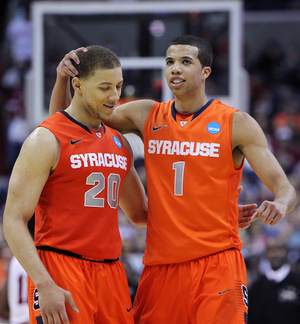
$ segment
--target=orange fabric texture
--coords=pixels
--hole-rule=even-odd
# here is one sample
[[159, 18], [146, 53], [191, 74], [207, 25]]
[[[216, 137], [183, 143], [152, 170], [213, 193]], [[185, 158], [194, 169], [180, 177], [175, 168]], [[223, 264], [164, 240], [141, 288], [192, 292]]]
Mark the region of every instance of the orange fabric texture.
[[183, 262], [195, 259], [232, 248], [241, 249], [242, 245], [238, 230], [238, 193], [237, 189], [240, 183], [242, 174], [242, 166], [236, 170], [232, 157], [231, 136], [233, 115], [237, 110], [229, 107], [216, 100], [212, 100], [198, 112], [194, 114], [193, 119], [182, 127], [176, 120], [176, 111], [173, 105], [174, 101], [166, 103], [155, 103], [148, 116], [144, 128], [145, 164], [147, 175], [147, 187], [149, 202], [149, 213], [147, 227], [146, 249], [143, 261], [145, 265], [151, 265]]
[[61, 150], [58, 165], [49, 178], [41, 194], [35, 215], [36, 219], [35, 228], [35, 242], [36, 246], [48, 245], [54, 248], [70, 251], [92, 259], [117, 259], [121, 254], [122, 245], [118, 225], [118, 198], [121, 185], [131, 165], [131, 154], [124, 146], [121, 137], [117, 131], [103, 125], [98, 132], [93, 131], [73, 119], [67, 113], [59, 112], [43, 122], [40, 126], [47, 128], [57, 137], [61, 145]]
[[243, 324], [247, 323], [248, 305], [248, 295], [246, 281], [246, 270], [243, 258], [240, 252], [236, 249], [232, 249], [195, 260], [176, 264], [145, 266], [140, 281], [134, 304], [134, 318], [136, 324], [155, 324], [159, 323], [163, 324], [167, 323], [178, 324], [214, 324], [218, 323]]
[[[66, 303], [66, 310], [70, 323], [75, 324], [91, 323], [100, 324], [118, 324], [122, 323], [127, 324], [133, 324], [133, 315], [130, 295], [125, 271], [121, 261], [109, 263], [99, 263], [78, 259], [48, 251], [38, 251], [40, 257], [47, 270], [58, 286], [70, 292], [75, 303], [80, 313], [74, 313]], [[28, 300], [30, 316], [30, 324], [38, 324], [42, 323], [38, 300], [38, 293], [33, 283], [29, 277], [28, 284]]]

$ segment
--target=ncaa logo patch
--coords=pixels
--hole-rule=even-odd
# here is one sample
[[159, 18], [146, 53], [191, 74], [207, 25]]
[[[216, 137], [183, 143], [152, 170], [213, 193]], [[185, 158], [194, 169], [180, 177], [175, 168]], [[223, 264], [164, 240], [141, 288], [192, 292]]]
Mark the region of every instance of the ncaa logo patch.
[[208, 124], [207, 127], [207, 131], [212, 134], [216, 134], [220, 132], [221, 130], [221, 126], [216, 122], [212, 122]]
[[120, 141], [117, 137], [114, 136], [113, 139], [115, 143], [117, 146], [117, 147], [122, 148], [122, 145]]

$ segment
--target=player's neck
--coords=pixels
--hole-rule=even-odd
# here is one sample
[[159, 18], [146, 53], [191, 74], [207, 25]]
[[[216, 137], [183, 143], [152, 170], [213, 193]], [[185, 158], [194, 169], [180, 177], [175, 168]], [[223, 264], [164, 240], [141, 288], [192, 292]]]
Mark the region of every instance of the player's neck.
[[186, 97], [182, 97], [176, 96], [175, 99], [175, 107], [178, 112], [185, 113], [193, 113], [197, 111], [203, 107], [208, 101], [208, 100], [205, 94], [204, 96]]
[[96, 131], [100, 129], [102, 120], [98, 118], [97, 119], [93, 117], [88, 115], [84, 109], [78, 108], [78, 106], [73, 103], [71, 103], [71, 104], [66, 110], [67, 113], [73, 118], [77, 121], [86, 126]]

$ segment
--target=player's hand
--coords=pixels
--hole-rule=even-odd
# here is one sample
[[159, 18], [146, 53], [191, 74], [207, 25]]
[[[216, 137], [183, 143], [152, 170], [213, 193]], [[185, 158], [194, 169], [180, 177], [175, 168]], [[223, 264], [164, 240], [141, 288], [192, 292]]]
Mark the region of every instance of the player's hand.
[[275, 225], [281, 220], [285, 217], [287, 210], [287, 205], [283, 203], [274, 201], [267, 201], [267, 200], [262, 203], [253, 216], [253, 218], [259, 218], [267, 225], [275, 226], [273, 225]]
[[76, 306], [73, 300], [71, 293], [61, 288], [54, 284], [40, 289], [39, 290], [39, 302], [42, 318], [44, 324], [70, 324], [66, 311], [66, 307], [65, 303], [67, 303], [74, 312], [78, 313], [79, 311]]
[[77, 53], [82, 51], [85, 52], [88, 50], [84, 47], [80, 47], [79, 49], [73, 50], [66, 54], [59, 64], [57, 68], [57, 74], [64, 77], [69, 77], [67, 76], [75, 77], [78, 73], [77, 69], [74, 67], [71, 60], [72, 60], [79, 65], [80, 61], [77, 55]]
[[238, 221], [238, 225], [239, 229], [244, 229], [248, 228], [251, 224], [251, 222], [255, 221], [258, 217], [253, 215], [256, 213], [257, 209], [256, 210], [257, 204], [252, 203], [254, 204], [240, 205], [238, 205], [239, 216]]
[[[242, 205], [238, 205], [239, 216], [238, 221], [238, 225], [239, 229], [244, 229], [248, 228], [251, 224], [251, 222], [255, 221], [258, 217], [258, 216], [255, 217], [253, 216], [256, 211], [256, 209], [257, 205], [253, 203], [254, 204]], [[242, 192], [244, 187], [240, 186], [238, 188], [238, 194], [240, 195]]]

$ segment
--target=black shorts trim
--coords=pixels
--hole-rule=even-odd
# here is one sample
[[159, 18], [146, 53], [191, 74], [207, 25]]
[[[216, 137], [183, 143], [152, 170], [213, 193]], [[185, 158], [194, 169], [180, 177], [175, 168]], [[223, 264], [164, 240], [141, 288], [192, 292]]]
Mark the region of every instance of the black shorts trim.
[[48, 251], [53, 252], [64, 255], [87, 261], [89, 261], [99, 263], [110, 263], [115, 262], [119, 260], [119, 258], [115, 259], [108, 259], [98, 260], [86, 258], [81, 255], [78, 254], [70, 251], [64, 250], [59, 249], [48, 246], [36, 246], [37, 249], [40, 250]]

